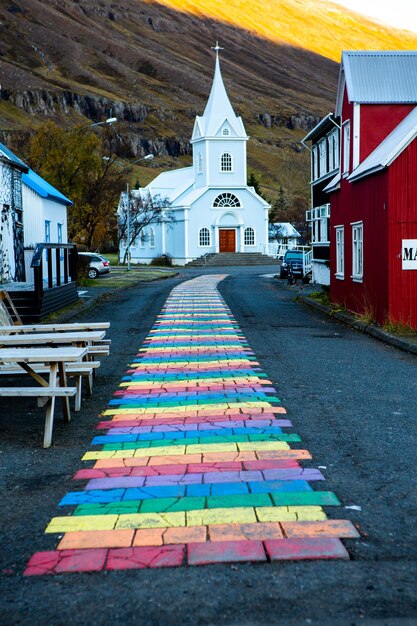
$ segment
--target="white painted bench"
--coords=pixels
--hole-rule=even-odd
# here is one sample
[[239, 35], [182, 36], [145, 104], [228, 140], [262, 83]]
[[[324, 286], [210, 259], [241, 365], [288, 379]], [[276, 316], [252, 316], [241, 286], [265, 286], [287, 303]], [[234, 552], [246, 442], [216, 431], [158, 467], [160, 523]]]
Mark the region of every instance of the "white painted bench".
[[106, 330], [110, 327], [110, 322], [92, 322], [90, 323], [73, 323], [51, 324], [33, 324], [25, 325], [21, 324], [17, 325], [0, 325], [0, 333], [8, 334], [37, 332], [41, 333], [48, 332], [60, 332]]
[[[77, 387], [67, 387], [67, 376], [66, 369], [67, 363], [80, 363], [87, 353], [87, 348], [61, 347], [51, 348], [18, 348], [0, 349], [0, 364], [9, 366], [10, 363], [15, 363], [35, 380], [41, 386], [37, 387], [18, 386], [14, 387], [0, 387], [0, 397], [29, 397], [46, 398], [46, 415], [43, 448], [51, 447], [53, 424], [56, 397], [61, 397], [62, 401], [64, 420], [70, 422], [69, 398], [77, 393]], [[36, 372], [34, 368], [42, 364], [49, 375], [46, 379]]]
[[[100, 365], [100, 361], [85, 361], [78, 363], [66, 363], [66, 370], [67, 378], [75, 378], [76, 389], [74, 409], [77, 413], [81, 409], [82, 389], [82, 378], [86, 378], [88, 394], [91, 396], [93, 387], [93, 374]], [[17, 365], [9, 364], [5, 364], [0, 366], [0, 376], [9, 377], [19, 376], [28, 374]], [[49, 367], [42, 365], [33, 365], [32, 370], [37, 374], [45, 374], [49, 373]]]

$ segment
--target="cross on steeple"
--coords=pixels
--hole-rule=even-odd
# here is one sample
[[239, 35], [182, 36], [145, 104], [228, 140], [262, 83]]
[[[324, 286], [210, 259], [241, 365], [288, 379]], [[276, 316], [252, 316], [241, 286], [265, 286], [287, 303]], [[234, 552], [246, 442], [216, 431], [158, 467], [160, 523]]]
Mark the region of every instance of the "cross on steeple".
[[215, 50], [216, 54], [217, 59], [219, 55], [219, 51], [225, 49], [221, 47], [220, 47], [218, 43], [218, 41], [216, 41], [216, 46], [210, 48], [214, 50]]

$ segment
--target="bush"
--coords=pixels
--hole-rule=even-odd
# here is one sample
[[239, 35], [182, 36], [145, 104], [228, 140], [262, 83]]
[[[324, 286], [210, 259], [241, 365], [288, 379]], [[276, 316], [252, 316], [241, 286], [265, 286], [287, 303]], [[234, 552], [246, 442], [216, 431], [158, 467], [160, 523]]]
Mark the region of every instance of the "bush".
[[155, 266], [161, 266], [172, 267], [172, 257], [168, 254], [163, 254], [152, 259], [150, 265]]
[[85, 285], [88, 280], [88, 268], [90, 261], [89, 257], [78, 255], [77, 256], [76, 268], [77, 272], [77, 283], [80, 285]]

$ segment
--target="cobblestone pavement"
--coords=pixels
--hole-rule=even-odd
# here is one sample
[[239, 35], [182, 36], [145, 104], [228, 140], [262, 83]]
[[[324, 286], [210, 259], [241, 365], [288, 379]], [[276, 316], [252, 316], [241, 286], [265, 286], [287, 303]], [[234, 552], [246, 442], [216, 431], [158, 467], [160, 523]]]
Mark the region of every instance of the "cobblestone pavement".
[[92, 439], [92, 449], [84, 455], [85, 466], [74, 475], [78, 490], [69, 492], [60, 503], [62, 514], [52, 519], [45, 531], [61, 536], [56, 551], [36, 552], [27, 565], [25, 575], [164, 567], [228, 562], [350, 558], [340, 538], [359, 537], [355, 527], [347, 520], [328, 519], [322, 507], [340, 505], [337, 497], [331, 492], [311, 488], [324, 479], [319, 469], [303, 468], [300, 462], [312, 456], [302, 447], [298, 435], [289, 432], [291, 425], [285, 411], [216, 287], [224, 275], [207, 275], [185, 282], [173, 289], [154, 326], [109, 404], [98, 424], [99, 434]]

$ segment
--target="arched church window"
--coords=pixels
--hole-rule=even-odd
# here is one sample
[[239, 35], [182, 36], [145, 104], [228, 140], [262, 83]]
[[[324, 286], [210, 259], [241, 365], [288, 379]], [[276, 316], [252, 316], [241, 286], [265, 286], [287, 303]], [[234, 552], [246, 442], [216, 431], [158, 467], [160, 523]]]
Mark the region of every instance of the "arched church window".
[[232, 158], [230, 154], [228, 153], [224, 153], [221, 157], [221, 171], [224, 172], [231, 172], [232, 170]]
[[203, 172], [203, 159], [201, 153], [199, 153], [197, 159], [197, 171], [199, 174]]
[[224, 128], [222, 133], [224, 137], [225, 136], [229, 136], [230, 134], [230, 132], [228, 128]]
[[151, 248], [154, 248], [155, 246], [155, 232], [153, 228], [150, 228], [149, 237], [149, 243]]
[[244, 245], [247, 246], [254, 246], [255, 244], [255, 232], [253, 228], [249, 227], [245, 228], [244, 235]]
[[143, 230], [140, 235], [140, 248], [145, 248], [146, 236], [146, 234]]
[[199, 234], [199, 245], [202, 246], [210, 246], [210, 232], [208, 228], [204, 227], [200, 229]]
[[213, 206], [214, 208], [219, 207], [219, 208], [224, 207], [240, 207], [241, 205], [239, 199], [234, 195], [230, 193], [226, 192], [221, 194], [214, 199]]

